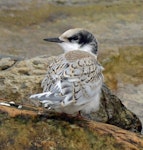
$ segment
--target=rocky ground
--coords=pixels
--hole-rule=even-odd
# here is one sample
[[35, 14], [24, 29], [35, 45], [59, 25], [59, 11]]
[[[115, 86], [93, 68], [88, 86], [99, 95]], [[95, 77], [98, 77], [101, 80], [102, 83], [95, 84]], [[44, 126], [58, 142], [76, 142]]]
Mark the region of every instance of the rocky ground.
[[73, 149], [80, 150], [80, 149], [87, 150], [87, 149], [94, 150], [98, 149], [109, 150], [113, 149], [114, 150], [129, 150], [127, 149], [134, 150], [142, 150], [143, 146], [143, 137], [138, 134], [124, 130], [115, 126], [107, 124], [84, 120], [77, 118], [70, 118], [70, 116], [66, 117], [61, 115], [39, 115], [33, 111], [27, 111], [16, 109], [15, 108], [11, 109], [4, 107], [0, 107], [1, 114], [0, 119], [1, 123], [0, 130], [1, 139], [0, 137], [0, 148], [4, 150], [11, 150], [15, 149], [16, 150], [22, 149], [32, 150], [36, 149], [41, 150], [62, 150], [64, 149], [69, 150]]

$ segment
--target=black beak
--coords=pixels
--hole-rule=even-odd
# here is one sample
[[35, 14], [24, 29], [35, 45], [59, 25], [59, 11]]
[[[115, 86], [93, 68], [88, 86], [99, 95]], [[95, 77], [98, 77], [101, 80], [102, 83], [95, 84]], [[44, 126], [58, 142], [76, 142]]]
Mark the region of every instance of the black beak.
[[62, 43], [63, 41], [58, 38], [48, 38], [46, 39], [42, 39], [49, 42], [51, 42]]

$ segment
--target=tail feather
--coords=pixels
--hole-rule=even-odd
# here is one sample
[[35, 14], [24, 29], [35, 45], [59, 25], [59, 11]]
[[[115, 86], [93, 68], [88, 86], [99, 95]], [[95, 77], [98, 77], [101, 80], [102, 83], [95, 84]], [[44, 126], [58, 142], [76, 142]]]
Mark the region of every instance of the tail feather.
[[[61, 95], [56, 93], [52, 93], [48, 91], [48, 92], [41, 93], [32, 95], [28, 98], [41, 102], [39, 103], [41, 103], [43, 107], [45, 107], [49, 109], [51, 109], [60, 105], [61, 101], [65, 98], [65, 96], [61, 96]], [[34, 101], [33, 103], [35, 103]]]
[[48, 99], [48, 98], [51, 94], [51, 92], [43, 92], [45, 93], [34, 94], [29, 97], [31, 99], [39, 100], [42, 101]]

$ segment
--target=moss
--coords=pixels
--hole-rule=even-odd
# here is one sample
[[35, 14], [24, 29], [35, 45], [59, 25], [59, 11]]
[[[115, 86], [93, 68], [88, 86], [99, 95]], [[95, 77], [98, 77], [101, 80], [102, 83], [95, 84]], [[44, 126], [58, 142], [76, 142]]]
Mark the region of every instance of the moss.
[[117, 148], [115, 149], [119, 149], [122, 147], [117, 147], [115, 143], [116, 143], [115, 139], [110, 135], [100, 135], [87, 129], [85, 130], [84, 128], [80, 127], [75, 124], [68, 124], [70, 123], [65, 121], [51, 120], [46, 120], [42, 121], [40, 120], [36, 122], [35, 119], [28, 119], [28, 120], [24, 118], [24, 121], [21, 121], [22, 118], [17, 117], [13, 119], [8, 119], [4, 121], [2, 126], [0, 126], [0, 149], [6, 150], [19, 149], [40, 149], [59, 149], [74, 150], [74, 149], [78, 150], [83, 149], [83, 150], [92, 149], [96, 150], [97, 149], [101, 149], [111, 150]]

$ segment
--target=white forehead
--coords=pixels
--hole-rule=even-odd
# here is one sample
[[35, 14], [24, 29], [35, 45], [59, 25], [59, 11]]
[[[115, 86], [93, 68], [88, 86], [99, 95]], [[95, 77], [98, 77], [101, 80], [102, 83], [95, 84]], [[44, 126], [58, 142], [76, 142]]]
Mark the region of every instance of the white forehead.
[[82, 30], [84, 29], [81, 28], [78, 28], [74, 29], [70, 29], [64, 32], [59, 38], [62, 39], [66, 39], [72, 36]]

